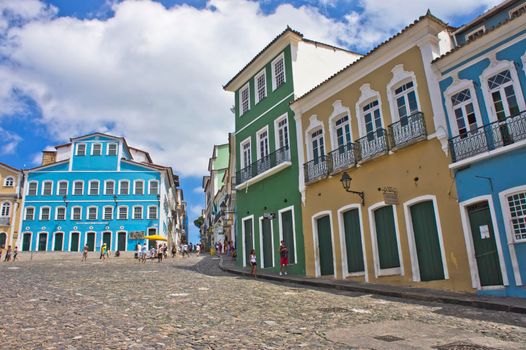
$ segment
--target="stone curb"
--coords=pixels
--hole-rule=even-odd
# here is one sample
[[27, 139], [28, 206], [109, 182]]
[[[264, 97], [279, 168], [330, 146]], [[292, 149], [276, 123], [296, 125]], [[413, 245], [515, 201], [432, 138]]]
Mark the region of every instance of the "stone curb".
[[[526, 314], [526, 306], [514, 305], [505, 302], [505, 300], [495, 300], [495, 301], [480, 299], [475, 296], [468, 297], [460, 295], [456, 297], [453, 295], [435, 295], [397, 289], [394, 287], [388, 290], [382, 288], [378, 288], [373, 285], [340, 283], [339, 281], [333, 281], [309, 279], [305, 279], [300, 277], [286, 276], [281, 276], [259, 272], [257, 275], [258, 278], [272, 281], [294, 283], [306, 286], [364, 293], [407, 299], [432, 302], [438, 302], [457, 305], [474, 307], [489, 310], [510, 312]], [[239, 275], [250, 277], [250, 273], [240, 269], [230, 268], [223, 265], [223, 256], [218, 263], [221, 270]]]

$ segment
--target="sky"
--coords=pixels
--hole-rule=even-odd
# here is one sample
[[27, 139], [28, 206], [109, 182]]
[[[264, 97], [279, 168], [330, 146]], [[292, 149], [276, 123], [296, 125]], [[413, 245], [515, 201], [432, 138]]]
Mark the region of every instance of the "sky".
[[270, 41], [289, 25], [309, 38], [364, 53], [385, 40], [430, 9], [433, 14], [453, 26], [459, 26], [501, 1], [493, 0], [263, 0], [83, 0], [0, 0], [0, 161], [19, 168], [29, 168], [40, 164], [42, 150], [66, 142], [73, 137], [97, 131], [125, 137], [131, 146], [149, 151], [155, 163], [172, 166], [180, 176], [188, 211], [191, 241], [198, 241], [198, 230], [192, 225], [205, 203], [200, 181], [206, 172], [213, 145], [228, 143], [228, 133], [234, 129], [234, 116], [230, 110], [234, 102], [233, 95], [222, 90], [222, 86]]

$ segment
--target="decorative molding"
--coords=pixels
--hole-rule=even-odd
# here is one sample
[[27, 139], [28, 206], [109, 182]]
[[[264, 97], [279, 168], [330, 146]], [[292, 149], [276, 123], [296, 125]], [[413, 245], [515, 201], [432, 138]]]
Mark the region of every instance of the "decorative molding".
[[395, 65], [391, 71], [393, 75], [392, 79], [387, 85], [387, 95], [390, 109], [391, 117], [391, 122], [394, 123], [399, 120], [396, 104], [394, 90], [400, 85], [406, 82], [412, 81], [414, 85], [414, 89], [416, 97], [417, 109], [421, 111], [418, 91], [418, 87], [415, 73], [411, 71], [405, 71], [402, 63], [397, 65]]
[[360, 138], [361, 137], [365, 136], [366, 132], [365, 128], [365, 124], [363, 120], [363, 113], [361, 112], [361, 108], [365, 103], [371, 101], [369, 100], [377, 99], [379, 103], [380, 111], [381, 115], [382, 125], [384, 128], [383, 116], [381, 112], [382, 106], [381, 97], [379, 92], [372, 89], [371, 88], [369, 83], [364, 83], [360, 88], [361, 94], [355, 106], [356, 110], [356, 117], [358, 125]]
[[350, 109], [342, 104], [341, 100], [336, 100], [333, 104], [333, 110], [328, 120], [329, 124], [330, 142], [331, 148], [326, 150], [331, 150], [336, 149], [338, 143], [337, 138], [335, 124], [335, 119], [340, 118], [347, 115], [349, 119], [348, 124], [349, 122], [349, 127], [351, 139], [349, 142], [352, 142], [352, 129], [351, 116]]

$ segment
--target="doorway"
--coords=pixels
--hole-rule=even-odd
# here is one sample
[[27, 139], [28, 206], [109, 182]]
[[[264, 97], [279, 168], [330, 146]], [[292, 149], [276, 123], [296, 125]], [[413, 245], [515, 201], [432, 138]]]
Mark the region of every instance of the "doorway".
[[79, 236], [80, 236], [79, 232], [72, 232], [70, 236], [70, 251], [74, 252], [78, 252], [79, 250]]
[[118, 235], [118, 239], [117, 250], [123, 252], [121, 251], [126, 251], [126, 240], [127, 242], [126, 232], [119, 232]]
[[332, 238], [330, 216], [326, 215], [316, 219], [316, 225], [318, 240], [317, 238], [318, 244], [319, 257], [320, 273], [322, 276], [327, 275], [334, 275], [334, 266], [333, 257]]
[[46, 233], [39, 233], [38, 238], [38, 251], [45, 251], [47, 250], [47, 246], [48, 234]]
[[63, 249], [63, 233], [61, 232], [57, 232], [54, 236], [54, 245], [53, 250], [56, 251], [62, 251]]
[[88, 251], [95, 251], [95, 236], [96, 236], [95, 232], [88, 232], [87, 235], [86, 239], [86, 243], [88, 247]]

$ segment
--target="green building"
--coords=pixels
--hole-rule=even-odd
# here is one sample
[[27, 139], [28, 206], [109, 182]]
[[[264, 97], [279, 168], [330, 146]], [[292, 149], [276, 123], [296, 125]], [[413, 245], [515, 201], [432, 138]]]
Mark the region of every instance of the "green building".
[[236, 161], [235, 188], [237, 197], [236, 212], [236, 246], [238, 253], [238, 264], [246, 267], [250, 250], [255, 249], [258, 261], [258, 267], [275, 271], [279, 270], [279, 244], [284, 239], [289, 249], [289, 273], [305, 274], [304, 250], [302, 220], [302, 199], [298, 188], [299, 180], [296, 128], [293, 113], [289, 107], [289, 103], [361, 56], [356, 53], [304, 38], [302, 34], [288, 27], [263, 49], [224, 86], [225, 91], [235, 92], [235, 147]]

